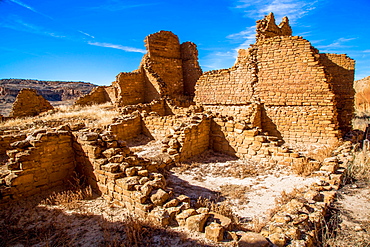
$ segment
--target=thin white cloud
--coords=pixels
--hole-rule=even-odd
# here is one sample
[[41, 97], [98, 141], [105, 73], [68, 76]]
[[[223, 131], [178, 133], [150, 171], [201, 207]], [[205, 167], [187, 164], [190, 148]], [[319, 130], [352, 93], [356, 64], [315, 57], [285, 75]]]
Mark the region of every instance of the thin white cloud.
[[38, 11], [34, 8], [18, 0], [9, 0], [9, 1], [14, 3], [31, 11], [38, 14], [53, 20], [53, 18], [51, 18], [51, 17], [44, 14]]
[[357, 38], [339, 38], [332, 43], [328, 45], [318, 45], [317, 48], [326, 51], [332, 51], [343, 48], [347, 48], [351, 47], [351, 46], [344, 44], [346, 43], [356, 39]]
[[256, 34], [255, 30], [255, 26], [250, 26], [252, 27], [247, 27], [246, 30], [244, 30], [238, 33], [228, 35], [227, 38], [235, 41], [236, 42], [243, 42], [235, 49], [246, 49], [250, 46], [248, 45], [255, 43]]
[[370, 53], [370, 50], [365, 50], [362, 52], [366, 53]]
[[79, 33], [84, 34], [84, 35], [94, 39], [96, 38], [94, 36], [82, 31], [78, 30]]
[[132, 47], [125, 46], [113, 44], [108, 43], [94, 42], [88, 42], [89, 45], [104, 47], [117, 49], [122, 50], [128, 52], [136, 52], [145, 54], [146, 52], [146, 50]]
[[255, 19], [260, 18], [269, 13], [273, 12], [275, 16], [278, 20], [287, 15], [291, 21], [294, 22], [298, 19], [308, 14], [308, 13], [316, 8], [315, 6], [320, 0], [311, 1], [313, 0], [257, 0], [253, 1], [247, 0], [239, 0], [236, 8], [243, 9], [247, 17]]
[[66, 38], [66, 36], [57, 33], [36, 25], [28, 23], [24, 21], [19, 17], [15, 15], [10, 15], [5, 22], [0, 23], [0, 26], [7, 28], [8, 28], [19, 31], [31, 33], [59, 38]]

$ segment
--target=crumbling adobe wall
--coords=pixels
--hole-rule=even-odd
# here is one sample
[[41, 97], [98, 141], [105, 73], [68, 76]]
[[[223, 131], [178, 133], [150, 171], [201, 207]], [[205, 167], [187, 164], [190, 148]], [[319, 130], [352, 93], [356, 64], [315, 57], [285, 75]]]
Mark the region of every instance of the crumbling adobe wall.
[[335, 96], [337, 107], [339, 127], [342, 132], [346, 133], [352, 129], [352, 121], [354, 110], [354, 100], [355, 92], [353, 84], [354, 80], [355, 61], [344, 54], [320, 54], [320, 62], [324, 67], [327, 75], [328, 81], [332, 86]]
[[137, 113], [138, 114], [133, 114], [128, 117], [122, 118], [117, 121], [114, 123], [109, 125], [108, 127], [108, 131], [112, 132], [118, 139], [119, 140], [129, 140], [136, 137], [140, 134], [142, 133], [142, 124], [141, 115]]
[[198, 113], [193, 115], [185, 121], [180, 125], [174, 127], [173, 133], [167, 135], [162, 142], [163, 144], [162, 152], [167, 153], [173, 158], [176, 162], [183, 161], [200, 154], [209, 149], [210, 141], [211, 120], [211, 116], [206, 115], [202, 113]]
[[288, 143], [318, 143], [326, 144], [340, 137], [339, 126], [337, 119], [337, 108], [335, 95], [328, 81], [327, 75], [319, 60], [320, 55], [317, 50], [313, 48], [309, 42], [299, 37], [281, 36], [277, 36], [272, 38], [261, 40], [257, 42], [258, 50], [258, 82], [256, 85], [256, 92], [260, 98], [265, 108], [262, 125], [264, 129], [273, 135], [280, 136]]
[[272, 13], [261, 20], [257, 22], [257, 42], [246, 50], [240, 50], [236, 64], [230, 69], [206, 72], [201, 76], [196, 85], [195, 102], [203, 105], [204, 109], [223, 111], [223, 115], [230, 115], [241, 120], [237, 113], [253, 102], [262, 104], [261, 113], [261, 127], [271, 135], [281, 138], [289, 144], [327, 144], [341, 137], [344, 132], [350, 130], [350, 122], [353, 112], [353, 81], [354, 61], [344, 55], [319, 54], [318, 50], [311, 46], [310, 42], [298, 36], [291, 36], [292, 32], [287, 18], [283, 18], [281, 25], [276, 25], [274, 17]]
[[125, 73], [121, 73], [116, 76], [116, 81], [112, 82], [112, 86], [115, 90], [116, 96], [114, 103], [118, 106], [132, 105], [140, 103], [146, 102], [144, 92], [145, 85], [144, 81], [144, 77], [143, 72], [139, 71], [137, 72]]
[[10, 114], [10, 116], [15, 117], [25, 117], [34, 116], [38, 115], [43, 112], [54, 109], [52, 105], [45, 99], [40, 95], [39, 95], [35, 89], [31, 89], [23, 88], [19, 93], [16, 98], [15, 102], [13, 103], [12, 110]]
[[31, 134], [27, 139], [13, 143], [13, 149], [6, 151], [9, 158], [7, 165], [10, 172], [5, 178], [5, 188], [3, 187], [1, 191], [1, 196], [4, 201], [11, 199], [15, 199], [24, 198], [28, 196], [37, 194], [52, 188], [63, 185], [67, 179], [71, 178], [75, 170], [75, 161], [74, 152], [72, 148], [72, 140], [70, 132], [60, 130], [58, 131], [37, 131]]
[[253, 100], [253, 96], [254, 92], [253, 85], [256, 81], [256, 65], [251, 61], [254, 61], [255, 51], [253, 48], [248, 50], [240, 50], [238, 59], [236, 63], [232, 68], [205, 72], [199, 79], [195, 87], [196, 91], [194, 101], [197, 103], [205, 105], [242, 105], [250, 104]]
[[95, 88], [90, 92], [90, 93], [76, 100], [75, 105], [79, 105], [86, 106], [84, 105], [102, 104], [107, 102], [111, 102], [112, 99], [111, 98], [107, 91], [108, 87], [106, 86], [99, 86]]
[[181, 52], [181, 56], [183, 65], [183, 73], [184, 89], [184, 93], [185, 95], [194, 96], [196, 82], [202, 74], [202, 70], [198, 62], [198, 53], [197, 48], [195, 44], [191, 42], [185, 42], [180, 45]]
[[180, 45], [178, 37], [170, 31], [162, 31], [149, 35], [144, 39], [147, 52], [143, 57], [138, 70], [128, 73], [121, 73], [117, 75], [116, 80], [111, 84], [114, 92], [110, 94], [111, 100], [118, 106], [134, 105], [140, 103], [147, 103], [161, 98], [184, 99], [184, 94], [192, 96], [194, 93], [194, 86], [202, 72], [197, 60], [198, 56], [196, 45], [190, 42], [186, 42]]

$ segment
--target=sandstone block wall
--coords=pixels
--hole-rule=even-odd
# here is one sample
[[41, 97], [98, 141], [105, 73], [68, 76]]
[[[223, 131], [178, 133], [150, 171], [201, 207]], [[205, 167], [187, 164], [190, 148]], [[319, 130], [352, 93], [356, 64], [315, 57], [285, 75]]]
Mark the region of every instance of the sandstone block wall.
[[173, 133], [167, 135], [162, 142], [163, 146], [162, 152], [167, 153], [172, 156], [175, 161], [184, 161], [190, 158], [200, 154], [209, 149], [210, 139], [211, 121], [211, 117], [203, 114], [199, 113], [193, 115], [179, 126], [175, 126]]
[[8, 135], [4, 135], [0, 136], [0, 158], [1, 156], [5, 157], [6, 155], [6, 151], [10, 149], [12, 149], [11, 144], [17, 141], [25, 140], [26, 136], [25, 134], [21, 134], [15, 135], [10, 134]]
[[43, 112], [54, 109], [52, 105], [40, 95], [39, 95], [35, 89], [27, 89], [25, 88], [20, 91], [14, 103], [13, 102], [12, 110], [10, 114], [10, 116], [15, 117], [25, 117], [34, 116], [38, 115]]
[[314, 143], [318, 142], [323, 143], [330, 143], [334, 139], [340, 137], [339, 129], [339, 123], [337, 119], [337, 107], [336, 98], [331, 86], [328, 82], [328, 77], [319, 59], [320, 56], [316, 49], [313, 48], [308, 41], [298, 37], [278, 36], [268, 39], [262, 40], [257, 43], [258, 47], [258, 82], [256, 85], [256, 92], [264, 104], [265, 110], [262, 124], [264, 129], [272, 134], [283, 137], [284, 140], [289, 143]]
[[143, 133], [148, 136], [152, 137], [156, 140], [160, 140], [171, 133], [171, 130], [176, 126], [180, 126], [182, 122], [183, 122], [185, 117], [183, 116], [177, 116], [171, 115], [169, 116], [151, 116], [143, 117]]
[[124, 119], [119, 119], [117, 122], [112, 124], [108, 126], [108, 131], [112, 132], [118, 139], [119, 140], [128, 140], [133, 138], [137, 136], [142, 133], [142, 122], [140, 114], [134, 114], [129, 117], [123, 118]]
[[94, 88], [90, 93], [82, 97], [80, 97], [77, 101], [76, 99], [75, 105], [80, 105], [84, 106], [85, 105], [102, 104], [107, 102], [111, 102], [111, 96], [109, 95], [107, 90], [109, 90], [107, 86], [99, 86], [95, 88]]
[[[247, 50], [240, 50], [236, 64], [230, 69], [206, 72], [197, 81], [194, 101], [198, 104], [203, 105], [204, 109], [216, 110], [224, 115], [231, 115], [236, 119], [243, 119], [236, 113], [251, 103], [260, 103], [262, 107], [261, 127], [271, 135], [281, 138], [289, 144], [326, 144], [338, 139], [351, 128], [351, 120], [353, 113], [353, 98], [354, 92], [352, 87], [354, 71], [354, 61], [345, 55], [321, 54], [306, 40], [297, 36], [291, 36], [292, 32], [286, 17], [278, 27], [275, 23], [274, 17], [271, 13], [264, 19], [257, 22], [257, 42]], [[231, 110], [236, 112], [227, 114]]]
[[249, 104], [253, 101], [252, 97], [254, 92], [253, 85], [256, 81], [256, 65], [250, 61], [254, 61], [255, 51], [256, 50], [250, 49], [248, 50], [241, 50], [239, 53], [239, 57], [237, 63], [232, 68], [206, 72], [200, 77], [195, 87], [196, 91], [194, 101], [197, 103], [207, 105], [232, 105]]
[[352, 121], [354, 110], [354, 100], [355, 92], [353, 84], [354, 79], [354, 75], [355, 61], [344, 54], [320, 54], [320, 62], [324, 67], [327, 75], [328, 81], [332, 86], [334, 92], [337, 105], [336, 105], [338, 116], [339, 127], [342, 132], [345, 133], [351, 130], [352, 126]]
[[[108, 101], [115, 103], [119, 107], [141, 103], [146, 103], [163, 98], [168, 98], [181, 100], [185, 99], [184, 94], [194, 96], [194, 86], [199, 77], [203, 73], [198, 63], [198, 54], [196, 45], [190, 42], [186, 42], [180, 45], [178, 37], [170, 31], [161, 31], [150, 35], [145, 38], [145, 45], [148, 52], [143, 57], [138, 70], [128, 73], [121, 73], [117, 75], [115, 80], [110, 87], [105, 88], [105, 95]], [[102, 93], [83, 97], [78, 102], [85, 104], [88, 102], [101, 101]]]
[[191, 96], [194, 96], [196, 82], [202, 74], [202, 70], [198, 62], [198, 52], [195, 44], [191, 42], [185, 42], [180, 45], [183, 70], [184, 92], [184, 94]]
[[113, 89], [114, 87], [116, 93], [114, 103], [118, 106], [132, 105], [140, 103], [146, 102], [144, 92], [145, 85], [144, 82], [144, 76], [142, 72], [138, 71], [139, 72], [125, 73], [121, 73], [116, 76], [116, 80], [112, 84]]
[[44, 132], [36, 132], [31, 135], [25, 140], [14, 143], [13, 147], [18, 149], [15, 149], [6, 151], [9, 158], [7, 165], [10, 172], [5, 178], [7, 188], [1, 192], [2, 196], [4, 200], [11, 199], [23, 198], [28, 196], [37, 194], [52, 188], [63, 185], [64, 182], [72, 176], [75, 170], [75, 161], [74, 152], [72, 148], [72, 141], [71, 134], [67, 131], [46, 131]]

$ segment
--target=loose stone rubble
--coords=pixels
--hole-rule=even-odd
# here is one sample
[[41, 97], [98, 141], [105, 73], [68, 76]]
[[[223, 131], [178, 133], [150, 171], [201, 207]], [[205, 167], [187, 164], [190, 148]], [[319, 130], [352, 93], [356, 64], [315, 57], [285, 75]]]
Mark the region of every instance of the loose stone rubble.
[[[198, 63], [196, 45], [190, 42], [180, 44], [177, 36], [165, 30], [149, 35], [145, 40], [148, 53], [144, 55], [138, 70], [128, 73], [120, 73], [110, 87], [98, 87], [88, 95], [79, 99], [76, 104], [84, 105], [111, 102], [119, 109], [121, 116], [101, 129], [90, 129], [81, 124], [68, 124], [47, 127], [37, 130], [3, 132], [0, 141], [0, 154], [6, 161], [6, 169], [2, 169], [0, 175], [0, 203], [7, 203], [56, 188], [72, 178], [73, 174], [85, 177], [89, 185], [98, 193], [111, 202], [123, 206], [140, 215], [145, 215], [162, 226], [174, 225], [198, 232], [204, 232], [206, 238], [215, 241], [238, 241], [238, 246], [269, 246], [271, 242], [278, 246], [314, 246], [321, 220], [341, 183], [352, 145], [348, 141], [335, 152], [339, 158], [330, 158], [322, 162], [308, 159], [291, 148], [292, 144], [323, 145], [340, 140], [351, 127], [354, 91], [353, 87], [354, 61], [345, 55], [321, 54], [306, 39], [293, 35], [287, 17], [277, 26], [272, 13], [264, 19], [257, 22], [257, 42], [248, 49], [241, 50], [233, 68], [202, 73]], [[209, 149], [238, 158], [290, 166], [299, 164], [322, 167], [316, 173], [321, 182], [302, 192], [278, 210], [269, 223], [259, 233], [234, 231], [231, 219], [203, 207], [196, 207], [189, 196], [176, 193], [166, 182], [165, 171], [176, 163], [184, 161]], [[163, 144], [156, 156], [150, 159], [141, 157], [131, 151], [125, 142], [144, 135]]]

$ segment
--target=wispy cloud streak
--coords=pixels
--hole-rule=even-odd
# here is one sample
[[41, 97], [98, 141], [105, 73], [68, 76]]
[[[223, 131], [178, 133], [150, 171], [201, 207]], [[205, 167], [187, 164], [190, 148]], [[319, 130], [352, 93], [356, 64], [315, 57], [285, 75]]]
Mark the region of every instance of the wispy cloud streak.
[[82, 31], [78, 30], [78, 32], [82, 34], [91, 38], [95, 39], [95, 37], [94, 36]]
[[285, 16], [289, 16], [289, 19], [293, 22], [302, 17], [308, 14], [308, 13], [316, 8], [315, 5], [320, 1], [318, 0], [313, 1], [307, 0], [258, 0], [254, 1], [246, 0], [239, 0], [236, 8], [243, 9], [246, 14], [246, 16], [255, 19], [260, 18], [264, 15], [268, 14], [269, 12], [273, 12], [278, 20]]
[[9, 0], [9, 1], [14, 3], [31, 11], [38, 14], [53, 20], [53, 18], [38, 11], [34, 8], [18, 0]]
[[317, 45], [316, 47], [321, 50], [324, 51], [334, 51], [343, 48], [348, 48], [352, 47], [352, 46], [345, 44], [353, 40], [358, 39], [356, 38], [340, 38], [336, 40], [335, 41], [328, 45]]
[[10, 15], [5, 22], [0, 23], [0, 26], [7, 28], [9, 28], [15, 30], [20, 31], [37, 34], [49, 36], [57, 38], [66, 38], [66, 36], [57, 33], [36, 25], [28, 23], [24, 21], [19, 17], [15, 15]]
[[146, 50], [132, 47], [125, 46], [113, 44], [108, 43], [94, 42], [88, 42], [89, 45], [104, 47], [109, 48], [117, 49], [122, 50], [128, 52], [136, 52], [145, 54], [146, 52]]

